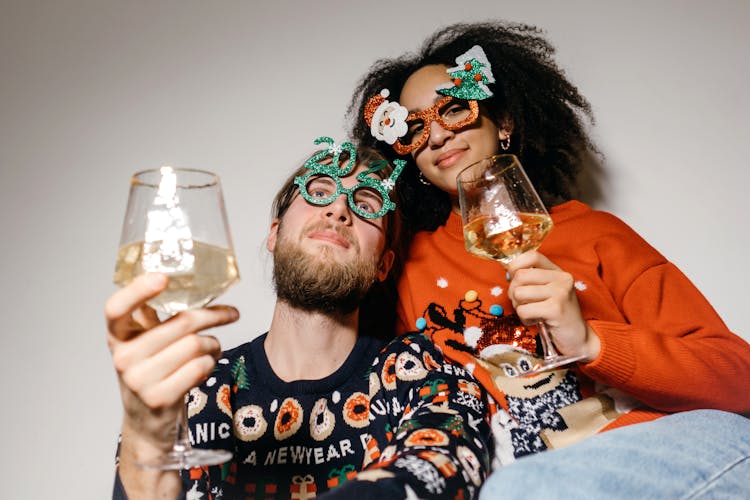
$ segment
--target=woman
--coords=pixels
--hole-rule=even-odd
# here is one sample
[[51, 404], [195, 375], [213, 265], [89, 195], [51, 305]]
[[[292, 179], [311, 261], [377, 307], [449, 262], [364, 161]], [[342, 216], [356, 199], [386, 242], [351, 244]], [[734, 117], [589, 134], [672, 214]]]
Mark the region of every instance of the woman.
[[[688, 279], [621, 220], [573, 199], [589, 156], [594, 150], [581, 121], [591, 116], [589, 104], [551, 59], [554, 50], [534, 27], [501, 23], [456, 24], [434, 33], [417, 53], [375, 63], [356, 89], [350, 108], [353, 135], [391, 157], [408, 160], [399, 182], [400, 206], [411, 240], [398, 284], [398, 331], [423, 330], [449, 357], [472, 371], [502, 408], [493, 415], [493, 429], [500, 452], [495, 465], [507, 464], [522, 456], [563, 447], [612, 428], [650, 421], [673, 413], [708, 408], [738, 413], [750, 413], [750, 345], [728, 330], [715, 311]], [[471, 256], [464, 248], [455, 177], [464, 167], [499, 152], [516, 154], [550, 211], [555, 227], [539, 249], [516, 257], [505, 270], [501, 264]], [[529, 353], [537, 351], [534, 323], [544, 321], [560, 353], [584, 358], [573, 366], [527, 378], [513, 378], [536, 361]], [[750, 430], [747, 420], [729, 413], [711, 412], [711, 421], [728, 435], [740, 425]], [[681, 421], [700, 421], [702, 411], [680, 415]], [[750, 442], [745, 441], [742, 454], [750, 455]], [[571, 487], [579, 485], [573, 473]], [[597, 456], [590, 448], [585, 456]]]

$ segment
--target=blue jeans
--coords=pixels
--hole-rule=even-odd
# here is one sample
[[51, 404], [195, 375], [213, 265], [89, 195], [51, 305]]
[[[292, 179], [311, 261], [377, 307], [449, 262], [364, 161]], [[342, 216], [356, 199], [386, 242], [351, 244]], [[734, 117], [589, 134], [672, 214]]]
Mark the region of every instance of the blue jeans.
[[654, 421], [613, 430], [586, 439], [572, 446], [525, 457], [492, 473], [480, 492], [479, 500], [510, 499], [552, 499], [556, 498], [595, 499], [742, 499], [750, 498], [750, 419], [734, 414], [715, 410], [696, 410], [663, 417]]

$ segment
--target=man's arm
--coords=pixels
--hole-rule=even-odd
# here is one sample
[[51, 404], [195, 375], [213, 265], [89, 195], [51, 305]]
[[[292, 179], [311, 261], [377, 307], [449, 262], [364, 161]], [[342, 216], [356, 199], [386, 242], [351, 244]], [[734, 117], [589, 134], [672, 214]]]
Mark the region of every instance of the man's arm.
[[330, 492], [331, 498], [466, 498], [475, 498], [481, 484], [490, 471], [490, 458], [493, 452], [490, 429], [486, 419], [488, 412], [486, 396], [469, 372], [447, 362], [429, 339], [419, 333], [397, 338], [379, 356], [370, 376], [370, 411], [374, 419], [370, 427], [371, 436], [365, 468], [355, 479]]
[[185, 311], [163, 322], [159, 320], [154, 310], [145, 305], [146, 301], [160, 293], [167, 285], [167, 277], [157, 274], [139, 276], [132, 283], [113, 294], [106, 303], [105, 312], [108, 328], [107, 340], [118, 377], [123, 407], [123, 418], [119, 458], [119, 477], [128, 496], [139, 499], [176, 498], [182, 488], [179, 473], [175, 471], [163, 471], [139, 467], [138, 463], [148, 462], [170, 450], [174, 441], [176, 420], [186, 392], [201, 382], [211, 371], [222, 350], [217, 338], [196, 334], [209, 328], [233, 322], [239, 317], [235, 308], [221, 306]]

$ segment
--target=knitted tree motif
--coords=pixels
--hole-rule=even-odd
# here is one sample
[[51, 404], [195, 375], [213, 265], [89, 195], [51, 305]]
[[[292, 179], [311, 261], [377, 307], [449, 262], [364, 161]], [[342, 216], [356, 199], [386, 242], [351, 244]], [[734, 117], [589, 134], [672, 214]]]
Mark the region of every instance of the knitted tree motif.
[[234, 382], [233, 389], [235, 393], [239, 389], [249, 389], [250, 385], [245, 364], [245, 360], [244, 356], [240, 356], [235, 362], [232, 367], [231, 372]]
[[477, 45], [455, 59], [458, 65], [447, 70], [453, 82], [435, 88], [439, 93], [466, 100], [483, 100], [493, 96], [492, 91], [488, 88], [487, 84], [496, 82], [491, 70], [491, 66], [482, 48]]
[[393, 430], [392, 426], [390, 422], [389, 422], [385, 424], [385, 434], [388, 441], [390, 441], [393, 436]]
[[440, 428], [453, 434], [454, 436], [463, 438], [468, 439], [464, 426], [463, 418], [455, 415], [451, 415], [441, 424]]
[[414, 419], [409, 419], [411, 420], [406, 420], [402, 422], [400, 426], [396, 430], [396, 434], [399, 435], [405, 432], [410, 432], [417, 429], [421, 428], [422, 426], [419, 421]]
[[[236, 463], [232, 461], [228, 461], [230, 462], [226, 462], [220, 466], [221, 474], [221, 480], [226, 480], [232, 473], [232, 476], [236, 476]], [[232, 466], [234, 466], [234, 470], [232, 470]]]

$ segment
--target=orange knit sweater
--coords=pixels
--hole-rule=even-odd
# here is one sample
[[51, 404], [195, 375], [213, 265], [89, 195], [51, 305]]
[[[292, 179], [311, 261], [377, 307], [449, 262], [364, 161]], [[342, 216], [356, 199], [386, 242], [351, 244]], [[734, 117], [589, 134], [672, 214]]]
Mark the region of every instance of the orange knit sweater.
[[[601, 340], [601, 354], [592, 362], [525, 380], [502, 376], [513, 371], [518, 352], [498, 357], [480, 356], [482, 350], [496, 343], [511, 344], [534, 350], [534, 331], [521, 326], [507, 296], [506, 272], [499, 263], [475, 257], [465, 250], [460, 217], [452, 213], [445, 224], [433, 232], [420, 232], [416, 237], [399, 283], [399, 332], [415, 330], [419, 317], [422, 328], [448, 357], [470, 369], [503, 408], [511, 414], [510, 427], [516, 430], [534, 422], [523, 423], [531, 406], [537, 410], [536, 418], [548, 419], [550, 410], [560, 420], [549, 429], [538, 428], [544, 444], [540, 449], [562, 446], [603, 429], [649, 420], [668, 413], [699, 408], [716, 408], [741, 413], [750, 413], [750, 345], [729, 330], [712, 307], [688, 278], [617, 217], [572, 200], [550, 210], [555, 227], [538, 251], [575, 278], [578, 298], [585, 319]], [[584, 410], [569, 413], [576, 405]]]

